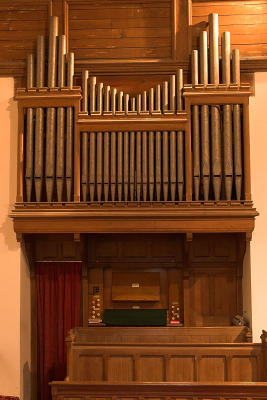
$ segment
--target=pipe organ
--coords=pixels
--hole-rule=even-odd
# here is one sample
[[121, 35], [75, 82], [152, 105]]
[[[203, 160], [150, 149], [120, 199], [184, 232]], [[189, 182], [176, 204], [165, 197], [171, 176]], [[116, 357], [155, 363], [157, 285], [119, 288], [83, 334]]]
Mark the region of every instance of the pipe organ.
[[[250, 200], [248, 157], [248, 106], [249, 86], [241, 84], [239, 50], [230, 51], [230, 32], [223, 32], [221, 40], [221, 59], [219, 55], [218, 26], [218, 14], [210, 14], [209, 19], [209, 32], [202, 30], [199, 40], [199, 49], [192, 52], [191, 65], [191, 83], [184, 83], [184, 73], [181, 69], [155, 85], [134, 95], [101, 81], [101, 76], [96, 76], [86, 69], [82, 73], [81, 101], [79, 101], [79, 88], [73, 86], [74, 66], [74, 53], [66, 53], [66, 39], [64, 35], [58, 36], [58, 18], [51, 16], [48, 43], [43, 36], [38, 37], [36, 55], [29, 55], [27, 61], [27, 88], [17, 90], [17, 99], [21, 105], [21, 155], [19, 171], [18, 201], [29, 203], [53, 203], [72, 202], [101, 203], [105, 202], [178, 203], [186, 201], [239, 201]], [[53, 100], [50, 106], [42, 106], [44, 98]], [[46, 59], [48, 64], [46, 77]]]
[[[95, 344], [102, 340], [97, 331], [103, 325], [129, 325], [125, 332], [135, 332], [137, 325], [150, 326], [142, 331], [150, 338], [143, 341], [127, 333], [129, 348], [126, 353], [124, 340], [118, 345], [114, 328], [103, 328], [105, 348], [81, 351], [84, 358], [93, 356], [93, 361], [83, 361], [81, 375], [68, 376], [74, 380], [119, 380], [148, 382], [208, 380], [215, 381], [260, 381], [263, 375], [258, 367], [263, 361], [263, 350], [249, 346], [241, 336], [229, 340], [227, 332], [240, 332], [230, 326], [234, 316], [243, 313], [242, 292], [242, 273], [246, 242], [251, 237], [257, 212], [253, 207], [250, 184], [249, 98], [253, 93], [252, 83], [244, 83], [246, 77], [240, 72], [240, 56], [238, 48], [231, 51], [230, 32], [223, 32], [219, 40], [218, 15], [210, 13], [207, 26], [199, 33], [198, 48], [193, 48], [189, 67], [184, 71], [176, 53], [169, 64], [151, 62], [138, 63], [130, 59], [116, 71], [116, 62], [111, 62], [101, 70], [100, 63], [74, 62], [74, 52], [67, 52], [67, 36], [59, 34], [58, 17], [50, 16], [49, 37], [39, 36], [36, 42], [36, 53], [28, 55], [26, 88], [17, 89], [16, 97], [19, 109], [18, 134], [18, 167], [17, 200], [11, 215], [18, 238], [24, 237], [34, 261], [82, 261], [81, 335], [87, 347], [93, 331]], [[151, 326], [157, 326], [156, 335], [162, 331], [164, 347], [150, 339]], [[169, 351], [175, 340], [187, 342], [186, 346], [174, 347], [174, 353]], [[196, 343], [193, 332], [199, 332], [200, 343], [187, 352], [192, 343]], [[152, 344], [145, 353], [135, 349], [147, 346], [146, 340]], [[118, 362], [117, 346], [122, 348], [122, 357]], [[203, 334], [210, 329], [212, 333], [205, 342]], [[224, 348], [222, 341], [237, 342]], [[75, 346], [75, 340], [69, 346], [69, 357]], [[175, 36], [172, 52], [178, 51]], [[190, 369], [192, 376], [179, 374]], [[174, 11], [182, 2], [174, 1]], [[250, 371], [246, 374], [234, 375], [239, 371]], [[132, 371], [126, 380], [124, 371]], [[257, 359], [250, 351], [257, 349]], [[210, 345], [214, 339], [219, 348]], [[34, 331], [36, 345], [38, 334]], [[179, 33], [173, 29], [173, 36]], [[220, 328], [226, 332], [223, 337]]]

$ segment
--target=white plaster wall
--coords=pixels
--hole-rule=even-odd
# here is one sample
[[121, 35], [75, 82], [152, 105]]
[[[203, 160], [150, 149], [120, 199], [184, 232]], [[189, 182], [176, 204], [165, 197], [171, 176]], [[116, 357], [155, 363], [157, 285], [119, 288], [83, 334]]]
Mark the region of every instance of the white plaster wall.
[[251, 98], [250, 105], [250, 130], [251, 152], [251, 169], [252, 191], [252, 198], [257, 209], [260, 213], [260, 216], [256, 218], [256, 225], [250, 247], [251, 279], [252, 309], [252, 317], [253, 341], [258, 342], [262, 329], [267, 329], [267, 72], [255, 74], [255, 97]]
[[16, 187], [16, 160], [17, 142], [16, 138], [17, 110], [15, 102], [13, 101], [14, 91], [14, 82], [13, 78], [0, 78], [0, 321], [1, 325], [0, 334], [0, 394], [17, 396], [20, 395], [20, 248], [17, 242], [13, 229], [12, 222], [8, 216], [9, 210], [12, 203], [15, 199]]

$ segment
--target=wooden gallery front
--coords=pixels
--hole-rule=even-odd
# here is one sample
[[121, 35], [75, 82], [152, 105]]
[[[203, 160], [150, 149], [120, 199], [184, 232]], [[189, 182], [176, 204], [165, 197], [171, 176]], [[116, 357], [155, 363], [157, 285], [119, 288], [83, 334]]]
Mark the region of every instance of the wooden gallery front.
[[222, 1], [135, 0], [63, 1], [58, 0], [31, 5], [46, 15], [32, 40], [31, 50], [26, 50], [26, 66], [17, 81], [16, 99], [18, 104], [18, 169], [17, 200], [11, 213], [17, 238], [24, 243], [31, 271], [31, 384], [32, 400], [123, 400], [186, 400], [267, 399], [267, 333], [263, 331], [261, 343], [252, 343], [251, 331], [244, 313], [242, 287], [243, 261], [247, 243], [251, 237], [257, 212], [252, 203], [250, 173], [249, 98], [253, 93], [253, 71], [257, 64], [242, 41], [240, 55], [235, 35], [239, 25], [233, 25], [231, 34], [227, 31], [225, 14], [235, 10], [243, 14], [246, 10], [245, 2], [235, 1], [229, 5]]

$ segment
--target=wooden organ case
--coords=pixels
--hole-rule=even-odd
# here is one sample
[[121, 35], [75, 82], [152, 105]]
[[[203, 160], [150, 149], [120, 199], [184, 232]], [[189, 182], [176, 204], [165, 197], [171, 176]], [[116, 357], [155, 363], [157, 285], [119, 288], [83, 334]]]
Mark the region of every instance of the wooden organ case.
[[[240, 73], [240, 60], [238, 48], [231, 52], [229, 32], [223, 32], [219, 43], [218, 14], [210, 14], [208, 23], [199, 34], [198, 47], [191, 51], [189, 41], [190, 12], [188, 3], [173, 1], [173, 32], [165, 28], [166, 37], [172, 35], [172, 48], [162, 45], [162, 55], [166, 62], [149, 61], [150, 50], [143, 50], [148, 59], [136, 62], [138, 51], [132, 47], [131, 60], [107, 63], [74, 63], [75, 54], [68, 51], [67, 35], [58, 35], [58, 18], [51, 15], [48, 40], [39, 35], [36, 45], [36, 54], [27, 57], [27, 86], [16, 93], [19, 109], [19, 136], [17, 201], [11, 215], [18, 238], [24, 238], [33, 260], [79, 260], [83, 262], [81, 327], [71, 331], [68, 338], [68, 375], [65, 382], [52, 383], [53, 399], [86, 398], [123, 396], [132, 391], [131, 398], [146, 397], [141, 386], [134, 391], [130, 382], [192, 382], [191, 393], [180, 385], [184, 398], [202, 398], [193, 382], [265, 381], [264, 368], [266, 361], [266, 334], [261, 345], [249, 343], [249, 328], [231, 327], [233, 316], [243, 314], [242, 295], [242, 272], [246, 241], [251, 237], [257, 213], [252, 204], [250, 186], [249, 125], [248, 115], [249, 98], [253, 93], [251, 79]], [[230, 386], [220, 398], [229, 398], [241, 390], [238, 385], [232, 390]], [[208, 397], [214, 395], [214, 386], [198, 389]], [[150, 15], [149, 2], [145, 1], [140, 15]], [[174, 397], [175, 387], [167, 387], [166, 398]], [[162, 2], [163, 12], [167, 13], [168, 0]], [[190, 70], [180, 68], [188, 63], [190, 47]], [[108, 385], [112, 382], [128, 384], [124, 387]], [[185, 26], [181, 34], [177, 17]], [[167, 42], [162, 37], [151, 41]]]

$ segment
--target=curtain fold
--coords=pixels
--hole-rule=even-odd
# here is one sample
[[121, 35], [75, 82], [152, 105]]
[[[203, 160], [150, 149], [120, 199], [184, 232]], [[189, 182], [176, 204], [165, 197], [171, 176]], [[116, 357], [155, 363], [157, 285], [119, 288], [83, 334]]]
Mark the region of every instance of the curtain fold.
[[49, 383], [53, 380], [64, 380], [66, 373], [66, 349], [65, 338], [69, 330], [74, 327], [80, 325], [80, 309], [81, 287], [81, 264], [76, 262], [70, 263], [59, 262], [51, 263], [39, 262], [36, 266], [37, 313], [38, 358], [37, 375], [37, 390], [38, 400], [49, 400], [51, 397]]

